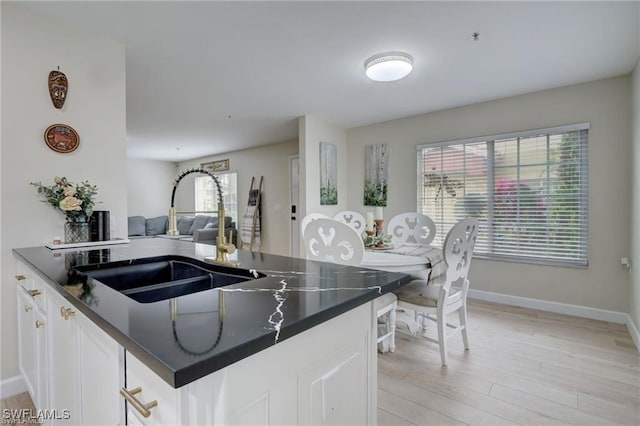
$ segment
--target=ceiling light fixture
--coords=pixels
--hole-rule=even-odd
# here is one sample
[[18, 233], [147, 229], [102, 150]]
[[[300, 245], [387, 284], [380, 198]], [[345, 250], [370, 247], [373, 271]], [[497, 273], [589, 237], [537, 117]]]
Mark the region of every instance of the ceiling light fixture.
[[413, 65], [413, 58], [408, 54], [400, 52], [387, 52], [372, 56], [365, 61], [365, 72], [368, 78], [374, 81], [383, 82], [389, 82], [399, 80], [407, 76], [412, 71]]

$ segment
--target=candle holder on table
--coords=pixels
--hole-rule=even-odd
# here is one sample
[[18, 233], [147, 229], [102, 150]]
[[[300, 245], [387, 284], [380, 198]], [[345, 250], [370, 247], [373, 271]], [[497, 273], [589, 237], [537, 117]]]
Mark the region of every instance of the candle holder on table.
[[383, 224], [384, 220], [382, 219], [374, 219], [375, 225], [375, 235], [378, 236], [382, 234], [383, 234]]

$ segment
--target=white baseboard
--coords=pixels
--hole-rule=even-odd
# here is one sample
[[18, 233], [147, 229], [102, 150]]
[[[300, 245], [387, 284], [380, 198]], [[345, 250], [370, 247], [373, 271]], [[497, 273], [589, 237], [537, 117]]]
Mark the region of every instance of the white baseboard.
[[517, 296], [507, 295], [479, 290], [469, 289], [468, 296], [475, 299], [483, 300], [497, 303], [523, 307], [545, 311], [610, 322], [623, 324], [627, 324], [627, 319], [628, 315], [625, 313], [594, 308], [548, 301]]
[[640, 354], [640, 332], [633, 321], [630, 315], [627, 315], [627, 328], [638, 351]]
[[0, 381], [0, 399], [4, 399], [27, 391], [26, 384], [22, 377], [19, 375]]

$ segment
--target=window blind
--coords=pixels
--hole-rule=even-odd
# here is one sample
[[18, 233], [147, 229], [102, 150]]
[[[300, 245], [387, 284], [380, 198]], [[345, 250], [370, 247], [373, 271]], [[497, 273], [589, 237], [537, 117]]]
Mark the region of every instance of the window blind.
[[588, 264], [587, 240], [588, 163], [587, 159], [588, 123], [557, 128], [536, 130], [418, 146], [418, 211], [431, 217], [437, 225], [435, 244], [442, 244], [447, 233], [454, 223], [466, 216], [477, 217], [481, 223], [475, 252], [479, 257], [581, 266]]

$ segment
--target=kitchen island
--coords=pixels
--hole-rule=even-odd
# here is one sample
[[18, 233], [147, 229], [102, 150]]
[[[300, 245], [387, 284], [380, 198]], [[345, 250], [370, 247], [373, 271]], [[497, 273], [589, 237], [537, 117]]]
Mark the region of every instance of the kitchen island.
[[[151, 380], [162, 379], [152, 387], [166, 387], [172, 409], [164, 418], [181, 423], [189, 422], [232, 423], [253, 422], [306, 424], [350, 421], [375, 423], [376, 324], [372, 300], [407, 283], [411, 279], [405, 274], [377, 271], [266, 254], [238, 251], [232, 258], [250, 279], [235, 284], [171, 298], [143, 303], [94, 279], [78, 274], [76, 269], [124, 262], [134, 265], [142, 259], [176, 256], [199, 260], [216, 255], [214, 246], [162, 239], [142, 239], [125, 245], [76, 251], [52, 250], [42, 247], [14, 249], [17, 259], [46, 283], [45, 291], [59, 298], [71, 309], [95, 325], [121, 348], [119, 363], [124, 376], [119, 382], [132, 388], [129, 367], [135, 367]], [[359, 407], [363, 413], [342, 415]]]

